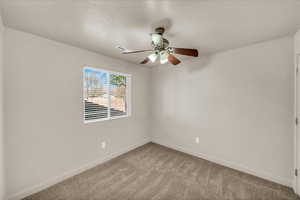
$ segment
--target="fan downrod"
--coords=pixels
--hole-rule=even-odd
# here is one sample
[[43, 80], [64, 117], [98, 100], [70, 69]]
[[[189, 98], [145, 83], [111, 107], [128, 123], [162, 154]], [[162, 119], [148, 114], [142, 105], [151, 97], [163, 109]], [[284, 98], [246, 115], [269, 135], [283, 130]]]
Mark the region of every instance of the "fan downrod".
[[158, 34], [163, 35], [165, 31], [165, 28], [161, 27], [159, 27], [155, 29], [155, 32]]

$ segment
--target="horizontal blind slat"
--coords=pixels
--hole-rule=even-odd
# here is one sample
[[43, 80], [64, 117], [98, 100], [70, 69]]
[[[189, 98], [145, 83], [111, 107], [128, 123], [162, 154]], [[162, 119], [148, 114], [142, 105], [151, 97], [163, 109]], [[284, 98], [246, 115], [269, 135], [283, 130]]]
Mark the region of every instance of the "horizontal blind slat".
[[91, 120], [107, 118], [108, 116], [108, 107], [105, 107], [105, 106], [93, 103], [94, 102], [85, 101], [84, 105], [85, 105], [84, 115], [84, 119], [87, 120]]

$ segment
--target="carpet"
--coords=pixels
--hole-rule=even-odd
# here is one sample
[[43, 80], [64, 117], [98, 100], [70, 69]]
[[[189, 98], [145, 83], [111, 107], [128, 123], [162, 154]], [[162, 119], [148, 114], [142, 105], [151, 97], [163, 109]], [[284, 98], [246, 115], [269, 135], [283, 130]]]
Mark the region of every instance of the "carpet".
[[25, 198], [24, 200], [293, 200], [297, 198], [292, 189], [251, 175], [216, 164], [206, 160], [173, 150], [157, 144], [149, 143], [98, 166], [66, 180], [38, 193]]

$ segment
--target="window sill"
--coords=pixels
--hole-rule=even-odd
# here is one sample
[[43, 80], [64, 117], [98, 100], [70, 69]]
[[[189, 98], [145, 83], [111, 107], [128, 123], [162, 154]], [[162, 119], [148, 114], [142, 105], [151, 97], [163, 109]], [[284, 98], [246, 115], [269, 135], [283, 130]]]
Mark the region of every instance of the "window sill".
[[105, 118], [101, 119], [89, 120], [84, 120], [84, 124], [87, 124], [96, 122], [105, 121], [118, 119], [130, 117], [130, 115], [122, 115], [124, 116], [120, 116]]

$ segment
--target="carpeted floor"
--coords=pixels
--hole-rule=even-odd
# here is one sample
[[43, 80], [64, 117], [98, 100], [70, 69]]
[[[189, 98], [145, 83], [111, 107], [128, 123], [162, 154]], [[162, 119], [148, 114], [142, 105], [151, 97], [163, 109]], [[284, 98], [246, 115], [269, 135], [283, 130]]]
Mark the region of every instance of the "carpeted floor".
[[27, 200], [216, 200], [279, 200], [297, 199], [291, 189], [226, 167], [155, 144], [149, 143], [128, 153], [64, 181], [32, 196], [25, 198]]

